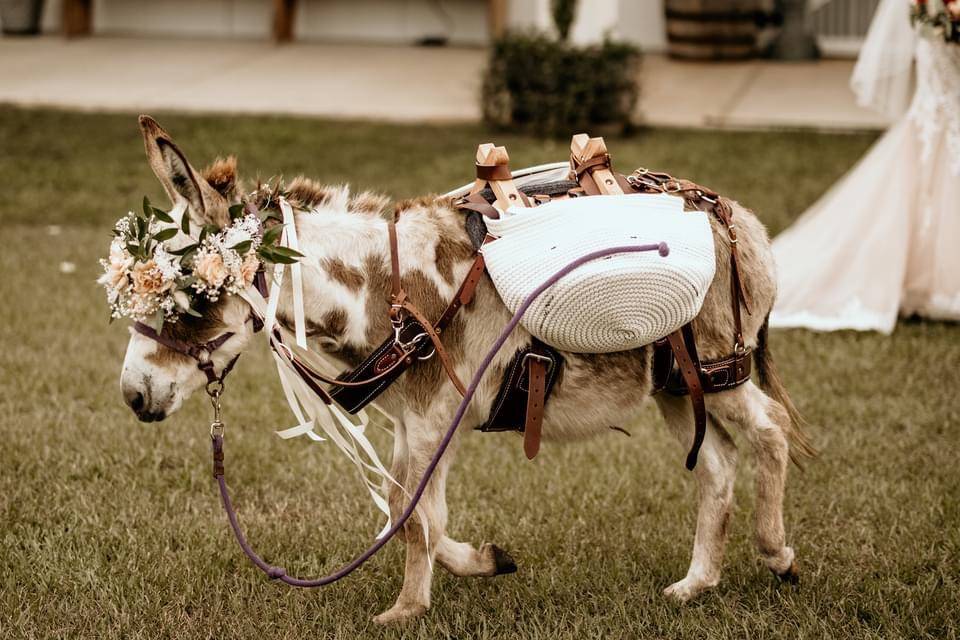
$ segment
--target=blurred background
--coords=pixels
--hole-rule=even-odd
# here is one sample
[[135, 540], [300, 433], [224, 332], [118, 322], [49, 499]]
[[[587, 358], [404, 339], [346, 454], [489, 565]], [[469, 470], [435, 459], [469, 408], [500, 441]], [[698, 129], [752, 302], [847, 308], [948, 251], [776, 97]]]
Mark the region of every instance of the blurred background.
[[[490, 45], [508, 32], [558, 36], [574, 47], [597, 45], [607, 39], [637, 48], [647, 56], [636, 74], [640, 90], [630, 121], [649, 125], [758, 127], [875, 128], [887, 123], [876, 113], [857, 107], [846, 83], [878, 0], [591, 0], [574, 9], [548, 0], [113, 0], [1, 0], [0, 25], [6, 35], [40, 33], [40, 37], [3, 38], [0, 55], [8, 63], [0, 67], [0, 100], [24, 104], [120, 109], [170, 109], [289, 113], [398, 120], [476, 121], [486, 113], [479, 96]], [[244, 82], [257, 76], [259, 90], [251, 92]]]

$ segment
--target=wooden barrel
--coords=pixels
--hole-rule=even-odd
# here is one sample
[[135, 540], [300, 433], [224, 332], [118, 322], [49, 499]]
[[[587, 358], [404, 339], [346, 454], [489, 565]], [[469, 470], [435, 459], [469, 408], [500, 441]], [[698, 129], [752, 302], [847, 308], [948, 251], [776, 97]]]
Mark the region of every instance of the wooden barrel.
[[756, 53], [758, 28], [757, 21], [760, 0], [665, 0], [666, 24], [669, 56], [677, 58], [702, 60], [743, 59], [751, 57]]

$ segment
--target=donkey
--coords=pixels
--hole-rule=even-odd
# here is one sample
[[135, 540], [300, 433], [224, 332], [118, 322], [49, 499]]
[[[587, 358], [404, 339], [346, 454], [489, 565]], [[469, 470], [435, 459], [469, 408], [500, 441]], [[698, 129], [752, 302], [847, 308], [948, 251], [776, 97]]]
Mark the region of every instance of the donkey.
[[[753, 348], [759, 384], [750, 383], [707, 397], [708, 426], [694, 475], [698, 484], [699, 505], [692, 559], [687, 575], [665, 589], [665, 595], [684, 603], [719, 582], [733, 492], [738, 451], [727, 429], [739, 427], [757, 457], [755, 538], [763, 563], [784, 581], [798, 578], [794, 549], [786, 545], [782, 511], [788, 460], [815, 454], [802, 430], [799, 415], [777, 375], [767, 340], [766, 318], [776, 297], [774, 263], [766, 230], [752, 212], [731, 201], [738, 230], [742, 279], [752, 298], [752, 313], [743, 315], [746, 345]], [[312, 345], [345, 367], [354, 367], [392, 331], [386, 312], [391, 275], [385, 198], [368, 192], [351, 197], [346, 187], [325, 187], [298, 176], [283, 189], [294, 208], [301, 251], [313, 258], [303, 265], [307, 332]], [[602, 433], [640, 409], [652, 389], [652, 348], [647, 346], [631, 351], [603, 354], [563, 353], [566, 365], [544, 414], [543, 438], [566, 442]], [[373, 619], [382, 624], [402, 621], [425, 613], [430, 605], [432, 560], [456, 576], [492, 576], [517, 570], [509, 554], [491, 543], [477, 548], [447, 535], [446, 477], [456, 449], [456, 439], [439, 465], [421, 501], [422, 519], [408, 521], [401, 535], [406, 545], [405, 579], [395, 605]], [[405, 289], [428, 318], [440, 315], [470, 266], [475, 252], [458, 213], [445, 198], [428, 197], [396, 203], [400, 267]], [[397, 418], [391, 473], [410, 492], [418, 483], [460, 399], [435, 358], [412, 367], [377, 400]], [[168, 134], [150, 117], [140, 116], [148, 162], [174, 205], [185, 203], [192, 223], [225, 225], [229, 206], [246, 201], [240, 190], [234, 158], [218, 159], [204, 171], [195, 170]], [[121, 374], [122, 395], [141, 421], [163, 420], [207, 381], [191, 359], [132, 331]], [[444, 333], [444, 343], [460, 379], [469, 379], [510, 315], [486, 275], [472, 300]], [[201, 318], [187, 316], [162, 328], [165, 335], [198, 344], [230, 331], [234, 334], [212, 357], [217, 372], [247, 347], [253, 336], [247, 303], [234, 295], [203, 307]], [[693, 327], [702, 358], [721, 358], [729, 352], [732, 333], [729, 241], [725, 229], [714, 220], [717, 274]], [[532, 336], [519, 326], [492, 364], [464, 418], [461, 433], [484, 422], [513, 353], [529, 344]], [[686, 399], [659, 393], [653, 397], [680, 446], [689, 447], [693, 437], [691, 405]], [[278, 321], [288, 326], [293, 315], [289, 277], [280, 297]], [[391, 485], [388, 498], [394, 518], [407, 506], [405, 492]]]

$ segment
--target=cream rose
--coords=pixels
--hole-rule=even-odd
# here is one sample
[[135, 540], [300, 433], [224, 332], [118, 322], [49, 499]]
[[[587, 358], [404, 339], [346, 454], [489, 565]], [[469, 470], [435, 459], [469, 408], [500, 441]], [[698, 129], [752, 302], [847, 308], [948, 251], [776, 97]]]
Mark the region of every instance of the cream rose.
[[98, 280], [99, 283], [109, 288], [117, 288], [125, 281], [128, 269], [133, 262], [133, 258], [121, 247], [114, 243], [111, 249], [108, 261], [103, 261], [105, 272]]
[[228, 274], [222, 258], [218, 253], [206, 253], [198, 259], [194, 267], [194, 274], [202, 280], [210, 287], [215, 289], [222, 286]]
[[245, 286], [248, 286], [252, 283], [257, 271], [259, 267], [259, 260], [254, 253], [250, 253], [245, 257], [241, 267], [241, 272], [242, 280]]
[[143, 294], [156, 293], [162, 292], [168, 287], [170, 283], [164, 281], [163, 274], [157, 266], [153, 259], [146, 262], [134, 265], [132, 272], [133, 287], [135, 292]]

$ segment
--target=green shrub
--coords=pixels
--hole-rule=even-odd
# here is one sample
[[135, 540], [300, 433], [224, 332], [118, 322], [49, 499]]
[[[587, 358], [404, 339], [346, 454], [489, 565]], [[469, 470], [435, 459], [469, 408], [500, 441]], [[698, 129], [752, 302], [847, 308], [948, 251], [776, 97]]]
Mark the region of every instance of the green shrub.
[[485, 122], [501, 128], [512, 127], [542, 135], [565, 136], [580, 130], [624, 131], [630, 127], [632, 114], [638, 97], [637, 77], [640, 58], [639, 50], [631, 45], [606, 41], [599, 45], [578, 47], [542, 34], [512, 33], [493, 43], [489, 64], [482, 84], [482, 109]]

